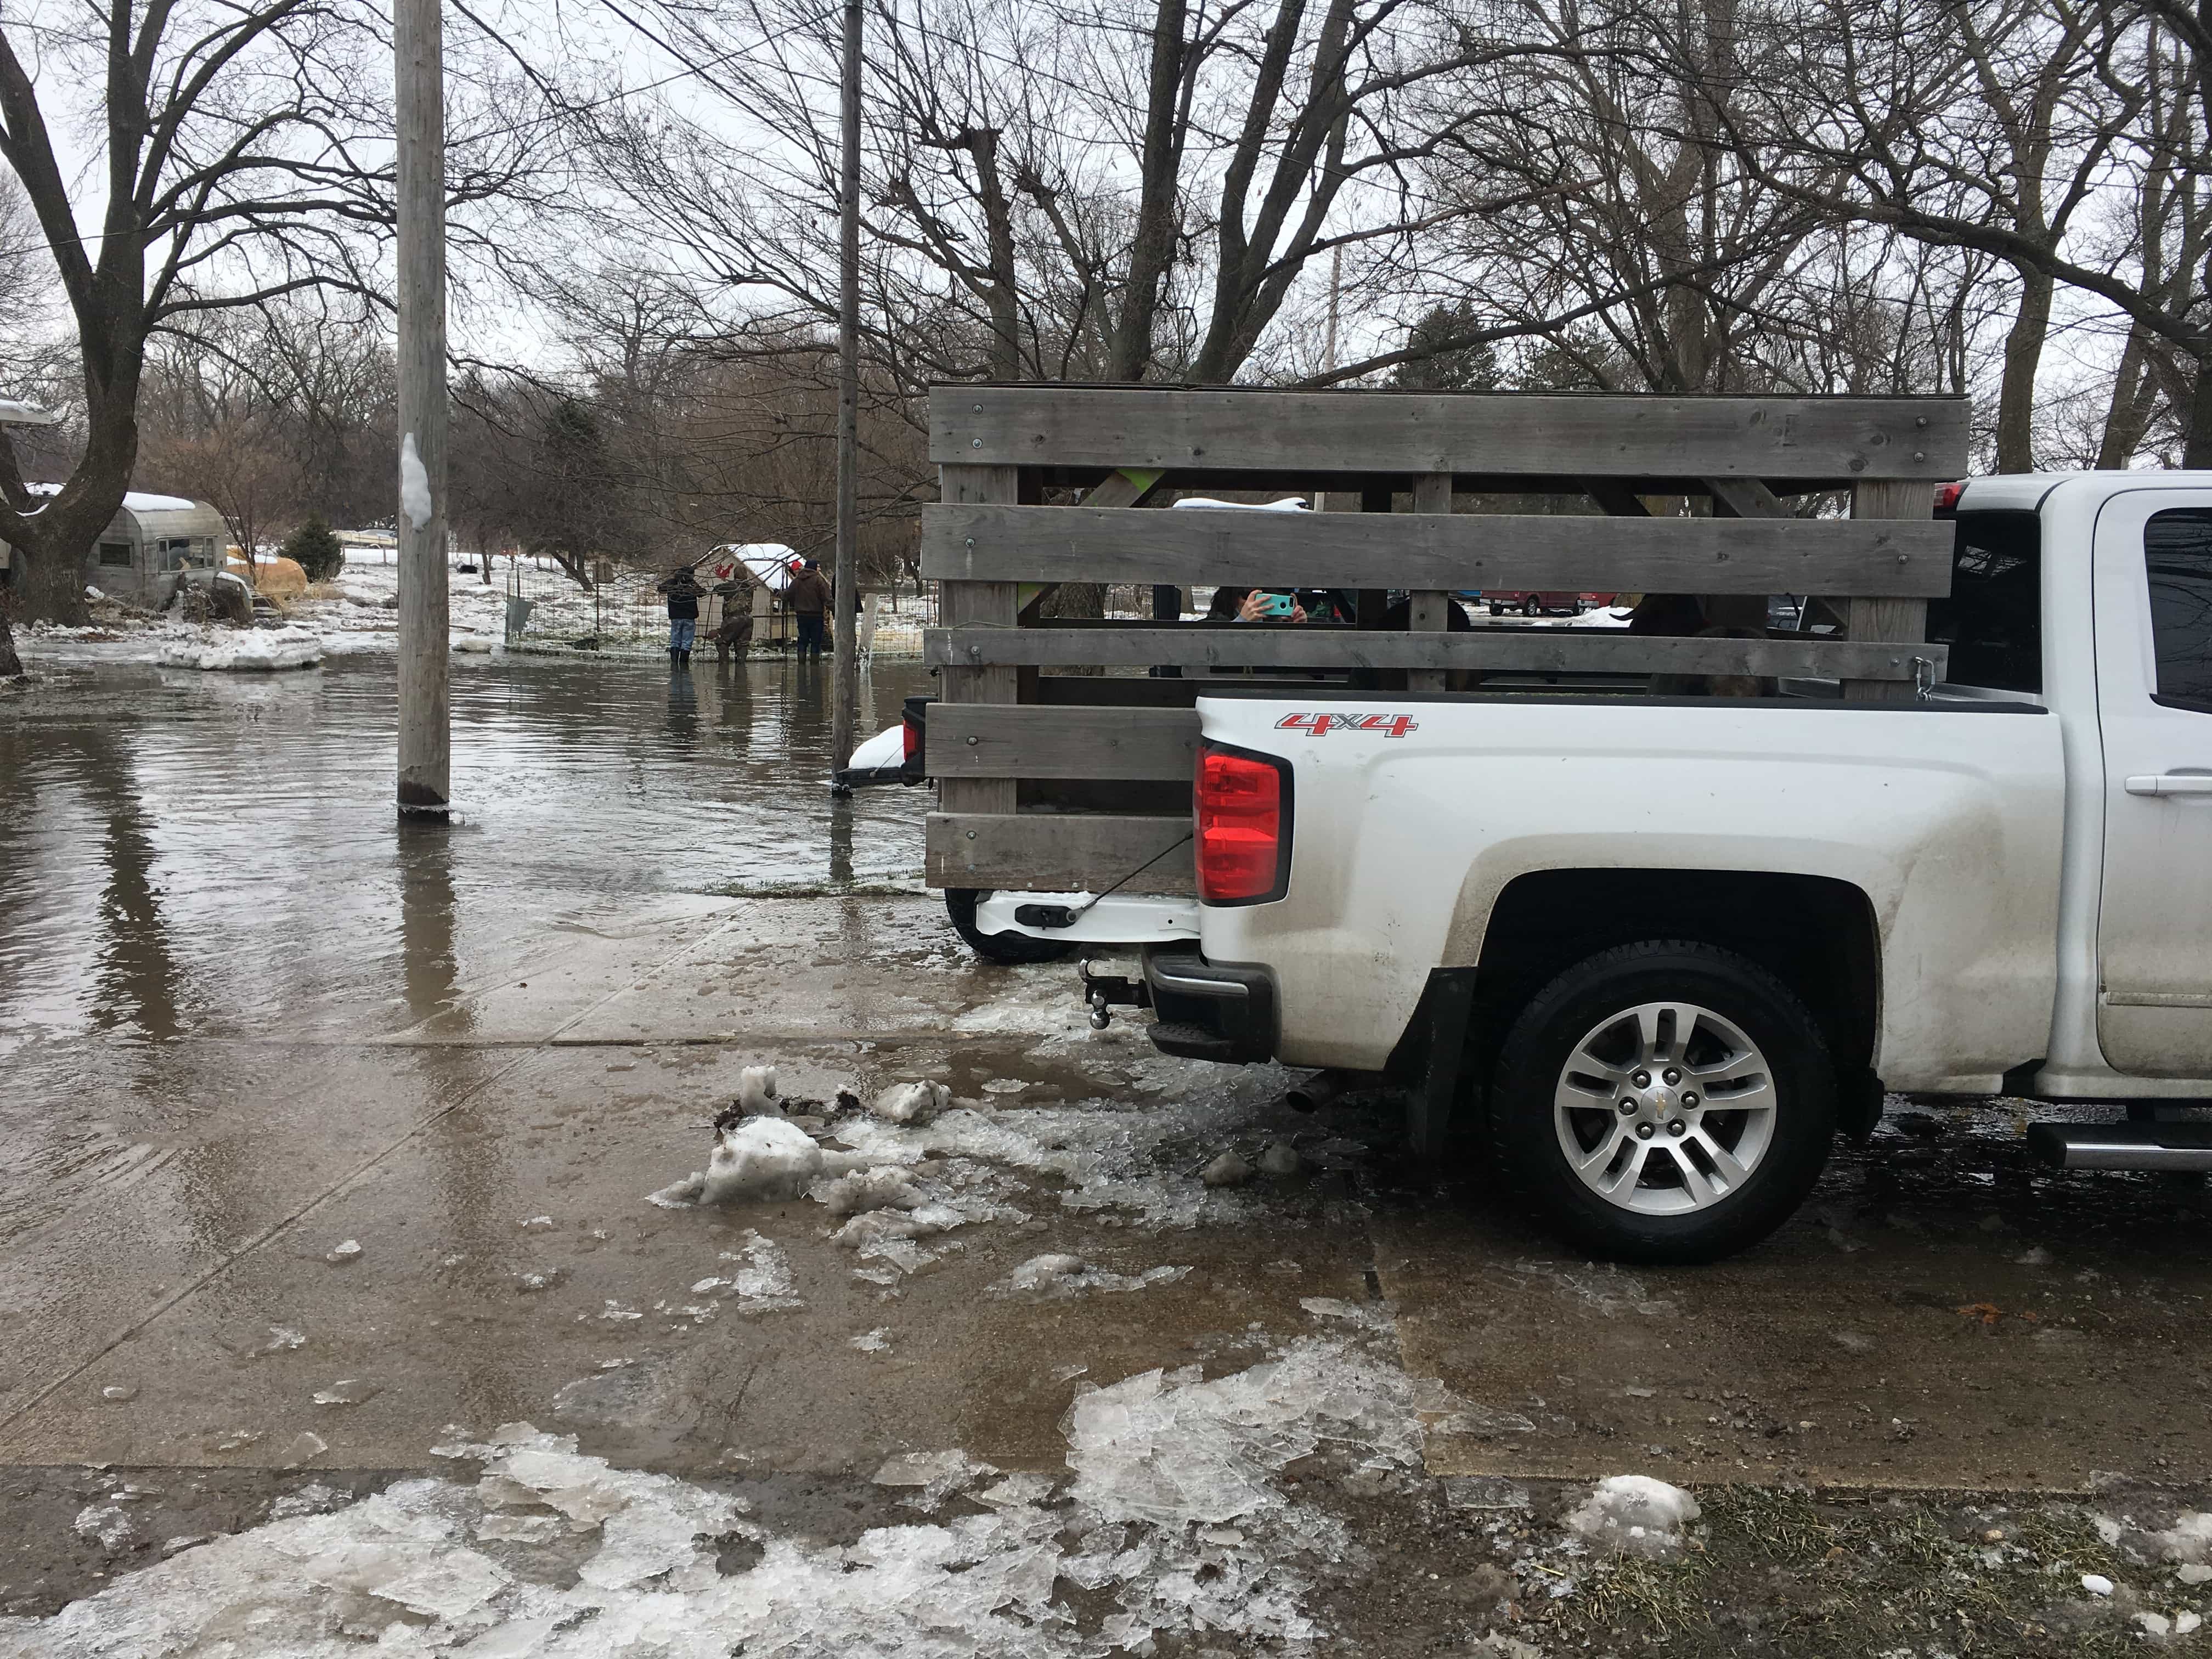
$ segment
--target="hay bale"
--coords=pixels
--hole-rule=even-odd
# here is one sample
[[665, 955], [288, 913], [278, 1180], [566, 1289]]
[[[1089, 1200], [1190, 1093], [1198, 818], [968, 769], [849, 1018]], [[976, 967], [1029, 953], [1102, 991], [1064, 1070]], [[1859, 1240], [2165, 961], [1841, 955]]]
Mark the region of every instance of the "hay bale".
[[304, 595], [309, 585], [305, 570], [296, 561], [280, 556], [263, 556], [251, 565], [234, 549], [226, 561], [226, 568], [246, 581], [261, 593], [276, 599]]

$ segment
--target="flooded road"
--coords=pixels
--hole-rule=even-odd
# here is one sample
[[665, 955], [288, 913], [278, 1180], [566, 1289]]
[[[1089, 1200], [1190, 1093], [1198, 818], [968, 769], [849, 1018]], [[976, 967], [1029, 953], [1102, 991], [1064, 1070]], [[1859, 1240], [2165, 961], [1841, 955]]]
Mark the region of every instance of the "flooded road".
[[[1197, 1629], [1180, 1587], [1227, 1574], [1216, 1630], [1245, 1652], [1308, 1620], [1372, 1653], [1425, 1653], [1510, 1625], [1534, 1652], [1659, 1650], [1668, 1626], [1620, 1638], [1620, 1602], [1560, 1590], [1592, 1571], [1559, 1519], [1597, 1478], [1627, 1473], [1693, 1485], [1717, 1517], [1707, 1561], [1746, 1607], [1805, 1590], [1776, 1653], [1865, 1651], [1904, 1604], [1933, 1632], [1984, 1561], [1993, 1492], [2132, 1516], [2116, 1546], [2075, 1511], [1974, 1615], [2060, 1632], [2049, 1645], [1977, 1646], [1945, 1626], [1943, 1652], [2055, 1652], [2092, 1626], [2118, 1641], [2139, 1607], [2212, 1615], [2212, 1572], [2175, 1590], [2149, 1532], [2212, 1500], [2203, 1183], [2034, 1170], [2010, 1103], [1893, 1120], [1865, 1150], [1840, 1149], [1813, 1201], [1768, 1244], [1711, 1269], [1627, 1272], [1564, 1254], [1476, 1164], [1443, 1186], [1407, 1163], [1391, 1103], [1359, 1097], [1307, 1117], [1282, 1104], [1283, 1073], [1168, 1060], [1133, 1020], [1090, 1030], [1065, 965], [1006, 969], [975, 962], [917, 884], [926, 794], [880, 789], [834, 811], [823, 788], [827, 684], [782, 663], [692, 671], [522, 658], [456, 660], [454, 825], [400, 828], [392, 810], [391, 663], [368, 657], [268, 678], [69, 664], [0, 702], [0, 1612], [40, 1618], [121, 1577], [149, 1620], [181, 1616], [159, 1575], [177, 1566], [210, 1630], [246, 1629], [272, 1605], [330, 1638], [243, 1652], [348, 1652], [395, 1619], [382, 1588], [331, 1602], [275, 1529], [331, 1509], [330, 1550], [346, 1558], [382, 1526], [366, 1496], [407, 1476], [568, 1456], [515, 1425], [576, 1441], [552, 1507], [648, 1501], [589, 1460], [743, 1494], [772, 1550], [799, 1551], [854, 1594], [863, 1526], [973, 1536], [985, 1511], [1021, 1516], [991, 1570], [1013, 1572], [1064, 1520], [1068, 1552], [1103, 1492], [1143, 1492], [1157, 1535], [1125, 1519], [1066, 1605], [1049, 1573], [1007, 1653], [1072, 1620], [1088, 1656]], [[647, 1200], [707, 1162], [714, 1117], [764, 1063], [824, 1158], [912, 1187], [909, 1208], [848, 1212], [829, 1194], [671, 1209]], [[570, 1531], [520, 1498], [514, 1514], [467, 1514], [504, 1617], [535, 1617], [521, 1584], [576, 1579]], [[721, 1500], [653, 1486], [693, 1587], [731, 1590], [764, 1546], [735, 1531], [696, 1561], [684, 1517]], [[918, 1496], [882, 1472], [911, 1455], [1019, 1476], [998, 1499]], [[953, 1104], [934, 1124], [896, 1127], [836, 1100], [916, 1077], [945, 1082]], [[2163, 1595], [2053, 1621], [2044, 1603], [2091, 1565]], [[1260, 1383], [1287, 1358], [1309, 1368], [1261, 1455], [1237, 1437]], [[1197, 1173], [1225, 1148], [1253, 1163], [1284, 1141], [1296, 1170], [1215, 1191]], [[473, 1638], [474, 1601], [398, 1602], [447, 1650]], [[895, 1596], [807, 1639], [890, 1650]], [[884, 665], [864, 684], [875, 730], [927, 676]], [[1192, 1443], [1236, 1490], [1174, 1498]], [[1794, 1493], [1789, 1557], [1756, 1528], [1773, 1492]], [[230, 1575], [188, 1571], [212, 1532], [238, 1534]], [[1079, 1437], [1091, 1389], [1122, 1389], [1131, 1408]], [[32, 1653], [112, 1652], [42, 1624]], [[1932, 1489], [1981, 1495], [1978, 1509], [1895, 1508]], [[949, 1555], [914, 1569], [943, 1589], [980, 1568]], [[405, 1501], [459, 1515], [461, 1497], [416, 1485]], [[1416, 1613], [1382, 1560], [1436, 1591]], [[1908, 1516], [1911, 1556], [1869, 1504]], [[1857, 1507], [1811, 1515], [1808, 1491]]]
[[[455, 817], [450, 828], [398, 826], [392, 807], [395, 690], [391, 656], [338, 659], [315, 672], [225, 675], [124, 665], [66, 665], [0, 704], [0, 1064], [35, 1037], [106, 1033], [120, 1039], [336, 1027], [359, 1033], [366, 1007], [396, 1026], [412, 1023], [455, 981], [474, 979], [562, 915], [618, 896], [834, 887], [920, 872], [923, 795], [898, 788], [866, 791], [834, 813], [826, 789], [830, 680], [821, 669], [765, 659], [664, 676], [635, 664], [526, 656], [455, 657], [453, 703]], [[933, 684], [918, 663], [880, 665], [862, 678], [861, 735], [895, 722], [902, 698]]]

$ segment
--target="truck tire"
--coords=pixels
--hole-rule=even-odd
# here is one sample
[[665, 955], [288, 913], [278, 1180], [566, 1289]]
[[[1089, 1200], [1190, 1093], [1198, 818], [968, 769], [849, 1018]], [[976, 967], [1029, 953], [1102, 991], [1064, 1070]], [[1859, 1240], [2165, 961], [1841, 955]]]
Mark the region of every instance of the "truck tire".
[[1496, 1148], [1525, 1196], [1567, 1239], [1592, 1255], [1648, 1264], [1713, 1261], [1764, 1239], [1799, 1206], [1820, 1176], [1836, 1128], [1835, 1068], [1815, 1021], [1799, 998], [1769, 971], [1739, 954], [1700, 942], [1656, 939], [1613, 948], [1585, 959], [1550, 981], [1518, 1014], [1500, 1051], [1492, 1101]]
[[1075, 946], [1014, 933], [984, 933], [977, 926], [977, 906], [994, 890], [945, 890], [945, 902], [949, 918], [961, 938], [977, 955], [990, 962], [1008, 965], [1032, 964], [1060, 961], [1071, 954]]

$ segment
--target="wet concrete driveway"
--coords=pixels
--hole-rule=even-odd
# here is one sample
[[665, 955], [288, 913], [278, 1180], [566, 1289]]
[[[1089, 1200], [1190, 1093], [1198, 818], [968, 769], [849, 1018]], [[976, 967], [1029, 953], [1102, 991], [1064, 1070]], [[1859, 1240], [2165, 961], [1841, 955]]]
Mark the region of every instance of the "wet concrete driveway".
[[[2114, 1469], [2151, 1481], [2201, 1480], [2208, 1466], [2206, 1194], [2196, 1184], [2031, 1172], [2006, 1104], [1886, 1127], [1867, 1152], [1840, 1153], [1814, 1204], [1767, 1247], [1708, 1270], [1628, 1272], [1566, 1256], [1474, 1171], [1439, 1190], [1401, 1164], [1389, 1111], [1366, 1102], [1302, 1118], [1275, 1104], [1282, 1075], [1164, 1060], [1130, 1023], [1090, 1032], [1062, 969], [979, 965], [914, 884], [923, 799], [887, 790], [834, 819], [819, 787], [824, 685], [781, 664], [700, 672], [679, 691], [630, 666], [468, 663], [457, 696], [459, 824], [401, 830], [387, 817], [389, 665], [373, 659], [270, 681], [93, 667], [49, 678], [0, 707], [0, 1445], [12, 1465], [325, 1471], [422, 1468], [442, 1438], [528, 1419], [623, 1463], [696, 1471], [854, 1473], [897, 1452], [959, 1446], [1006, 1469], [1054, 1467], [1076, 1390], [1158, 1366], [1235, 1367], [1334, 1322], [1390, 1321], [1403, 1366], [1473, 1402], [1429, 1439], [1429, 1473], [2072, 1491]], [[811, 1200], [720, 1210], [657, 1208], [645, 1196], [705, 1162], [710, 1118], [756, 1063], [778, 1066], [783, 1094], [824, 1102], [907, 1077], [938, 1077], [1005, 1146], [966, 1147], [1005, 1210], [912, 1271], [864, 1267]], [[1004, 1294], [1014, 1266], [1049, 1251], [1122, 1275], [1188, 1267], [1173, 1283], [1046, 1300]], [[700, 1289], [764, 1237], [788, 1258], [791, 1306], [755, 1310]], [[1294, 1139], [1305, 1170], [1207, 1194], [1194, 1174], [1218, 1150]], [[882, 721], [922, 677], [879, 669], [868, 690]]]

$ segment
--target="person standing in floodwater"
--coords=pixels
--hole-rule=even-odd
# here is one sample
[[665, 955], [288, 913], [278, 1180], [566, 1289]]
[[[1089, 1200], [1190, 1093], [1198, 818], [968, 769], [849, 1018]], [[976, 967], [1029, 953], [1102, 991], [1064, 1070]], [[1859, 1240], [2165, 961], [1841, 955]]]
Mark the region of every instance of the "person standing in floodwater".
[[785, 602], [795, 617], [797, 631], [797, 658], [803, 661], [811, 656], [817, 661], [823, 656], [824, 623], [832, 597], [830, 584], [821, 574], [817, 562], [808, 558], [793, 576], [784, 592]]
[[696, 634], [702, 590], [690, 567], [683, 567], [657, 585], [657, 591], [665, 595], [670, 629], [668, 650], [672, 667], [688, 667]]

